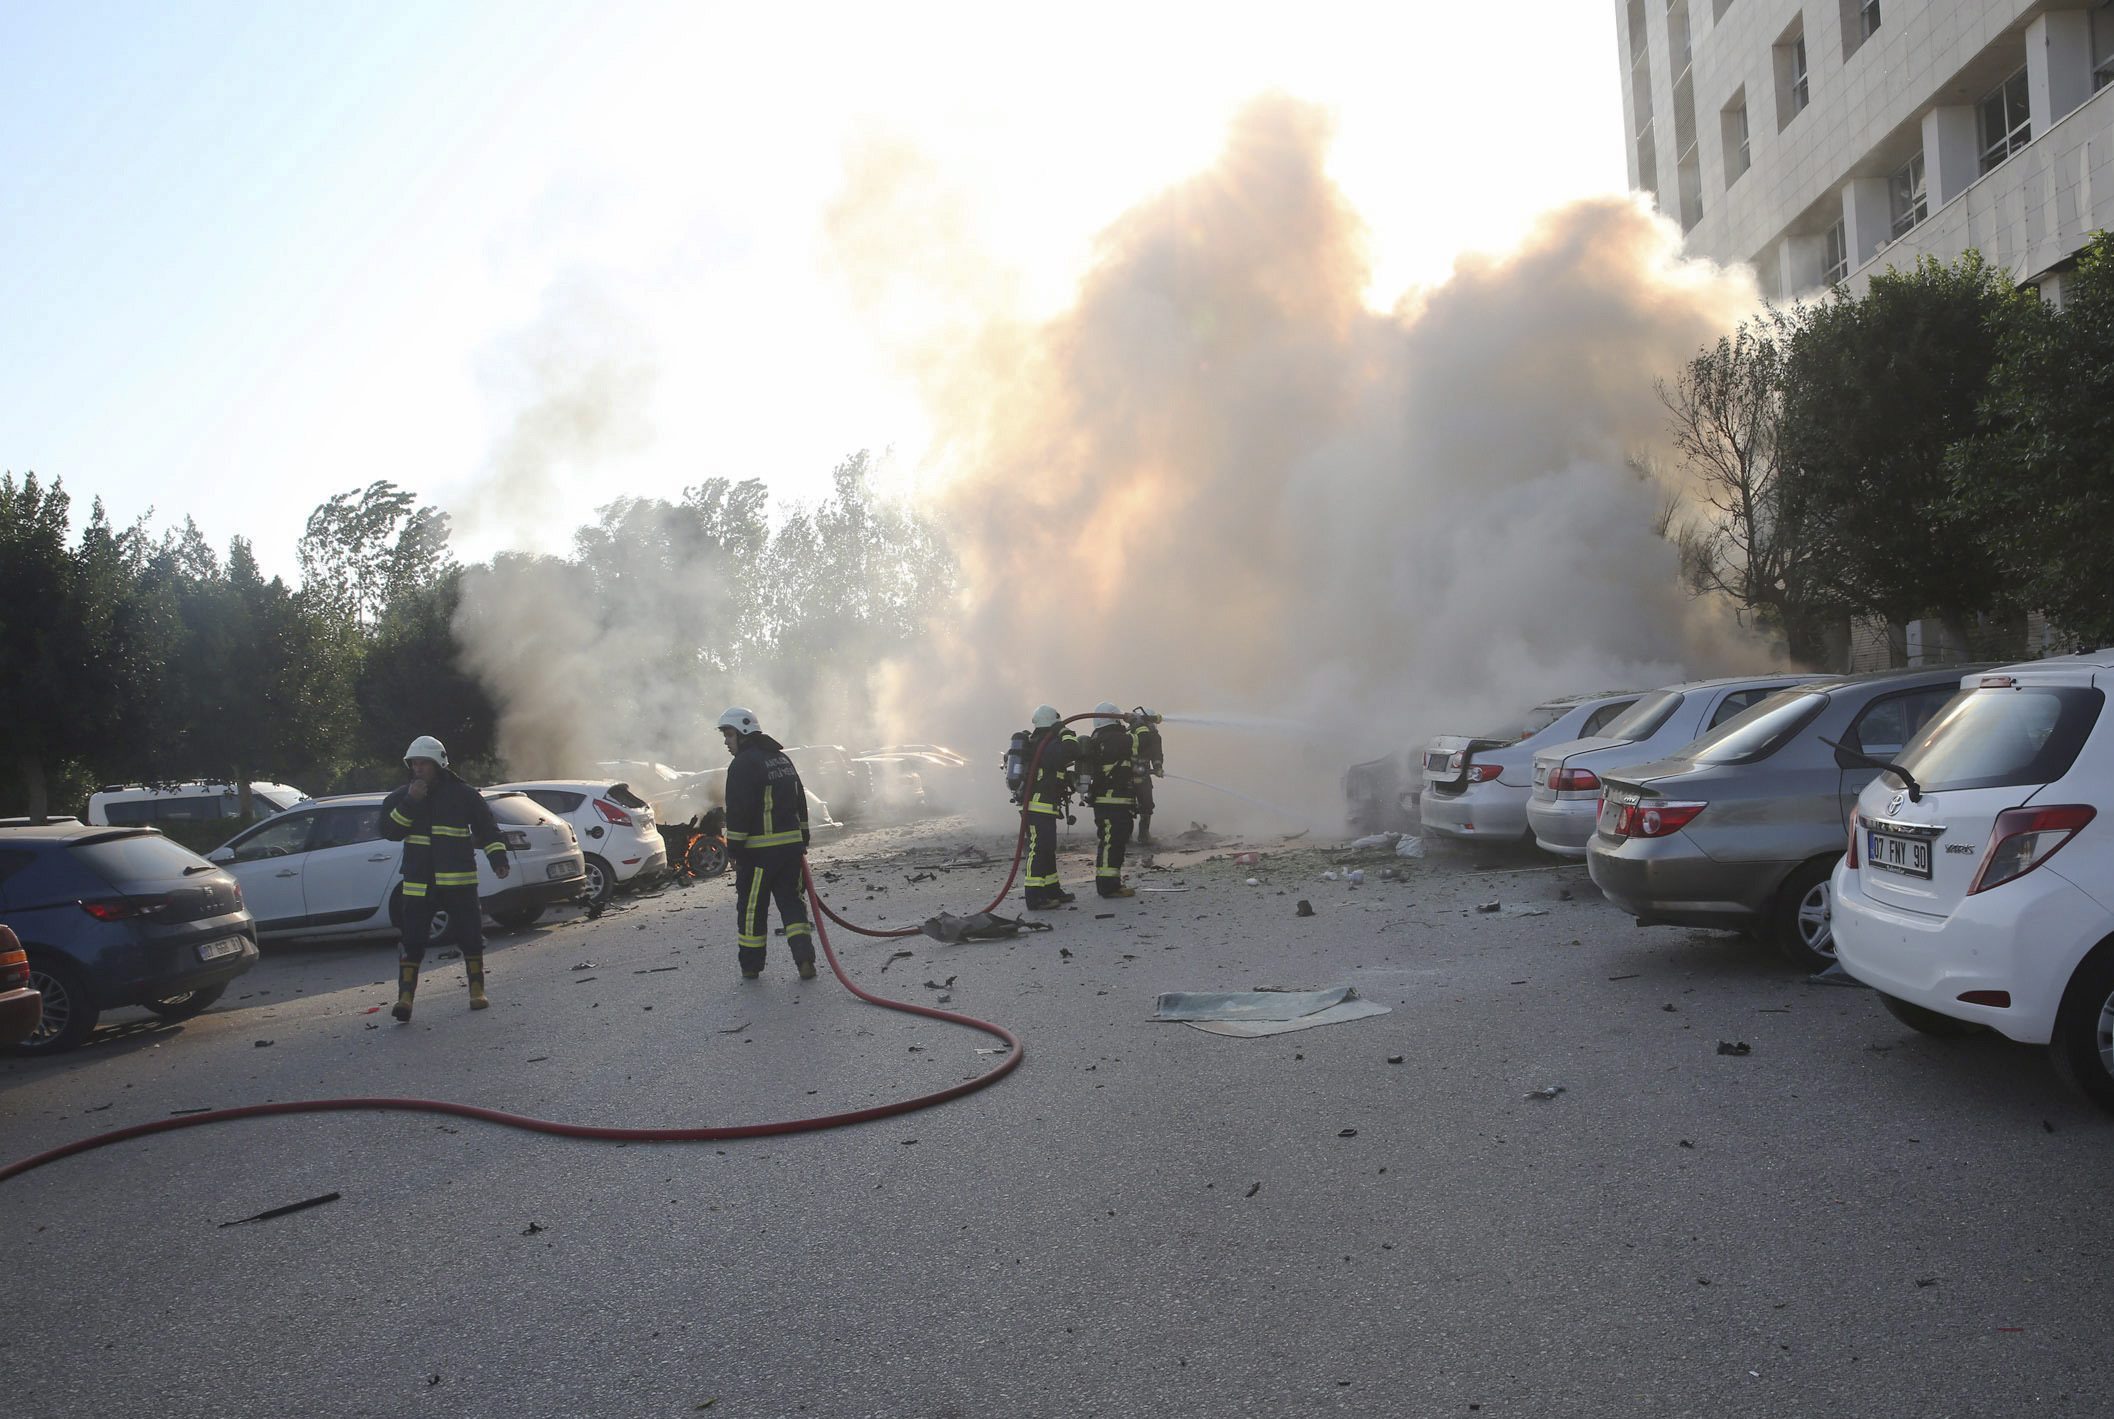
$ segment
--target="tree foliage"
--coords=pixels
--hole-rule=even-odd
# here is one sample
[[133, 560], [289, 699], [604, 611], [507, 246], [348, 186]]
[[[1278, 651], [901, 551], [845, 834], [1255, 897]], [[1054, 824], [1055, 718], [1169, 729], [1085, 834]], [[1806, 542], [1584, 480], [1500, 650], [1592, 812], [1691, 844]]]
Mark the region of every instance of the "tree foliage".
[[452, 566], [446, 514], [431, 506], [419, 506], [415, 495], [387, 480], [377, 480], [364, 489], [333, 495], [311, 513], [296, 550], [303, 583], [319, 611], [338, 616], [370, 634], [378, 626], [389, 604], [399, 596], [432, 585]]

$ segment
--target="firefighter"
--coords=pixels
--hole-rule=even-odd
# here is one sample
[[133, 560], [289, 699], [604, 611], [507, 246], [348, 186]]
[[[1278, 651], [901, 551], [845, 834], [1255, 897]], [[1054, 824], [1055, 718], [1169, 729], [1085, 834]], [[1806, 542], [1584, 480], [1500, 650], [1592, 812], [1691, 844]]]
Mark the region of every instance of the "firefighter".
[[488, 804], [479, 792], [451, 770], [444, 745], [434, 736], [419, 736], [404, 752], [408, 781], [390, 793], [382, 805], [379, 827], [384, 839], [402, 842], [399, 995], [391, 1014], [400, 1023], [410, 1021], [421, 962], [432, 940], [435, 917], [446, 915], [444, 934], [453, 936], [462, 951], [473, 1011], [487, 1008], [483, 955], [482, 913], [475, 854], [481, 847], [499, 879], [511, 874], [507, 847]]
[[1136, 809], [1131, 733], [1115, 703], [1105, 701], [1095, 707], [1095, 724], [1087, 750], [1092, 769], [1092, 802], [1097, 832], [1096, 890], [1104, 898], [1133, 897], [1136, 892], [1122, 881], [1122, 869]]
[[1131, 718], [1131, 735], [1136, 805], [1136, 838], [1141, 845], [1150, 845], [1152, 841], [1150, 827], [1154, 809], [1153, 778], [1164, 776], [1164, 746], [1158, 726], [1162, 721], [1162, 715], [1141, 705], [1133, 710]]
[[1060, 884], [1056, 859], [1056, 826], [1065, 809], [1080, 751], [1077, 736], [1062, 724], [1059, 710], [1045, 703], [1034, 710], [1024, 764], [1034, 764], [1033, 780], [1022, 787], [1028, 834], [1028, 873], [1025, 879], [1025, 897], [1028, 910], [1046, 909], [1070, 903], [1077, 899]]
[[727, 709], [717, 721], [731, 759], [726, 781], [726, 839], [736, 884], [738, 960], [743, 980], [758, 980], [765, 961], [769, 902], [775, 899], [791, 956], [801, 980], [816, 979], [815, 948], [803, 894], [803, 865], [810, 834], [806, 792], [795, 766], [777, 741], [763, 733], [753, 712], [739, 707]]

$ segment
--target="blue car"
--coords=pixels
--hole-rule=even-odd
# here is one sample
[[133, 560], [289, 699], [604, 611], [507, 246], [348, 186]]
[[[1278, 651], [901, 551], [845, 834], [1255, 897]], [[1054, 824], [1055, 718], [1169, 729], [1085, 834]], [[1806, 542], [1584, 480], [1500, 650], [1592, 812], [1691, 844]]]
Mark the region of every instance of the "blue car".
[[35, 827], [0, 827], [0, 922], [14, 930], [27, 954], [31, 987], [42, 994], [42, 1018], [27, 1038], [9, 1048], [17, 1054], [52, 1055], [85, 1041], [102, 1011], [138, 1005], [167, 1020], [184, 1020], [206, 1009], [258, 959], [254, 923], [230, 874], [151, 829], [99, 827], [68, 822]]

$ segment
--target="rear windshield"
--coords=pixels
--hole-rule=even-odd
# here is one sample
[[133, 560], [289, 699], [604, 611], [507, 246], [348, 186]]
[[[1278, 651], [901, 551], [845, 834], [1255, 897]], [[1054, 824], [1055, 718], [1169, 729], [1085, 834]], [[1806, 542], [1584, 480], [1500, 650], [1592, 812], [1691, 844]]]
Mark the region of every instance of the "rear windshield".
[[183, 880], [186, 870], [209, 866], [203, 858], [158, 834], [143, 833], [75, 845], [70, 851], [106, 881], [116, 884]]
[[544, 824], [556, 821], [546, 810], [522, 793], [511, 792], [491, 797], [487, 800], [496, 820], [501, 824], [528, 825]]
[[1685, 757], [1696, 763], [1725, 764], [1752, 762], [1768, 757], [1795, 738], [1829, 702], [1825, 694], [1785, 689], [1754, 704], [1705, 735], [1686, 751]]
[[[2043, 785], [2066, 774], [2098, 718], [2105, 700], [2102, 690], [2084, 687], [2024, 686], [2014, 689], [1980, 689], [1961, 693], [1922, 730], [1898, 760], [1924, 791]], [[1894, 774], [1882, 776], [1897, 787], [1905, 787]]]
[[1631, 706], [1629, 710], [1606, 726], [1602, 733], [1605, 738], [1632, 741], [1646, 738], [1662, 727], [1678, 708], [1684, 697], [1680, 691], [1663, 690], [1648, 694]]
[[252, 792], [253, 802], [272, 812], [285, 812], [299, 805], [312, 801], [310, 798], [297, 792], [282, 791], [268, 794]]
[[607, 796], [621, 806], [636, 809], [645, 809], [649, 807], [646, 801], [630, 790], [628, 784], [618, 783], [609, 788]]
[[1535, 707], [1513, 721], [1502, 724], [1492, 731], [1477, 737], [1503, 743], [1515, 743], [1538, 733], [1563, 716], [1572, 706], [1568, 704], [1543, 704]]

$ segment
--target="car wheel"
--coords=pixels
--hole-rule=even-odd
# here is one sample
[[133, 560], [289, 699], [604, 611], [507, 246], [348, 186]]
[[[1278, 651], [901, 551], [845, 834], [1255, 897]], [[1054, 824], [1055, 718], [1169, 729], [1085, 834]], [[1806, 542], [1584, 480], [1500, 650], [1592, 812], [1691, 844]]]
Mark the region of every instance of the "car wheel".
[[182, 1021], [198, 1015], [218, 1001], [227, 987], [222, 983], [158, 1000], [144, 1002], [144, 1007], [165, 1021]]
[[100, 1011], [85, 970], [63, 957], [34, 953], [29, 958], [30, 987], [43, 993], [43, 1011], [39, 1024], [28, 1037], [10, 1048], [17, 1054], [32, 1055], [56, 1054], [79, 1046], [92, 1032]]
[[2104, 1109], [2114, 1113], [2114, 943], [2108, 943], [2089, 956], [2073, 978], [2057, 1013], [2049, 1049], [2052, 1064], [2066, 1082]]
[[587, 854], [584, 860], [584, 875], [587, 892], [587, 905], [597, 912], [606, 907], [615, 890], [616, 884], [615, 877], [606, 860], [597, 855]]
[[700, 879], [717, 877], [725, 871], [727, 865], [726, 846], [723, 840], [715, 836], [699, 834], [694, 836], [686, 849], [686, 862], [692, 875]]
[[1923, 1034], [1938, 1038], [1959, 1038], [1981, 1033], [1986, 1027], [1937, 1012], [1879, 992], [1882, 1005], [1898, 1021]]
[[1780, 891], [1771, 926], [1772, 941], [1787, 960], [1807, 971], [1823, 970], [1835, 961], [1832, 927], [1832, 875], [1835, 859], [1806, 864], [1792, 874]]
[[545, 907], [539, 904], [516, 907], [492, 913], [494, 920], [501, 925], [510, 929], [522, 929], [532, 925], [544, 915]]
[[[441, 948], [449, 945], [450, 913], [445, 907], [434, 911], [428, 934], [428, 948]], [[389, 920], [401, 936], [404, 923], [404, 900], [400, 886], [392, 890], [388, 908]]]

